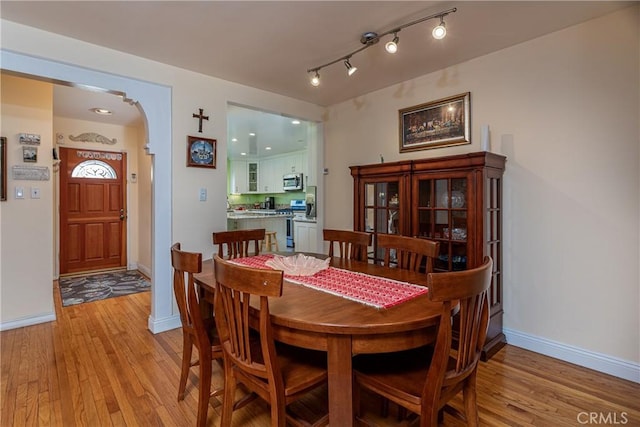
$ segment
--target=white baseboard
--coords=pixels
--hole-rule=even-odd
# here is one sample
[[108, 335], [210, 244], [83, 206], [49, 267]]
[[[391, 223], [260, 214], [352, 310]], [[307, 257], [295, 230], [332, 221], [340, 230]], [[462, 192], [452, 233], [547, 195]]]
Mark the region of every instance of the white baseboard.
[[611, 356], [591, 351], [513, 330], [505, 329], [503, 331], [509, 344], [584, 367], [634, 382], [640, 383], [640, 364], [624, 360]]
[[136, 266], [137, 271], [138, 270], [146, 276], [150, 278], [151, 276], [151, 269], [148, 267], [144, 265], [138, 263]]
[[151, 316], [149, 316], [148, 321], [148, 329], [154, 334], [155, 334], [182, 327], [181, 324], [180, 316], [176, 315], [159, 319], [155, 319]]
[[31, 326], [56, 320], [56, 316], [54, 311], [54, 313], [45, 314], [26, 318], [5, 322], [0, 323], [0, 331], [10, 330], [22, 327]]

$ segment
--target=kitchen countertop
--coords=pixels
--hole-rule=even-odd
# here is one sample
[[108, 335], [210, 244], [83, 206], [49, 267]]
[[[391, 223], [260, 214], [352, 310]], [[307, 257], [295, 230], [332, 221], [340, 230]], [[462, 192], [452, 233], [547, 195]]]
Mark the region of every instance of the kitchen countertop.
[[315, 218], [297, 217], [293, 217], [294, 221], [298, 222], [317, 223], [317, 219]]
[[239, 220], [246, 219], [261, 219], [270, 218], [279, 219], [293, 216], [289, 213], [279, 213], [274, 210], [267, 210], [257, 209], [253, 210], [249, 208], [248, 210], [227, 212], [227, 219]]

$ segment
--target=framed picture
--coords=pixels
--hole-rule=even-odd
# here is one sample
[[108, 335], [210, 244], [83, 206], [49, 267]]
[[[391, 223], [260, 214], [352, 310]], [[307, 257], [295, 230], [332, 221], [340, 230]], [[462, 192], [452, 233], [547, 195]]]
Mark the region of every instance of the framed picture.
[[26, 162], [36, 163], [37, 161], [37, 147], [31, 146], [24, 146], [23, 149], [23, 161]]
[[6, 138], [4, 137], [0, 137], [0, 191], [0, 201], [7, 201], [7, 164], [6, 157], [7, 153]]
[[399, 110], [400, 152], [404, 152], [471, 143], [470, 138], [470, 92]]
[[195, 167], [216, 168], [216, 148], [217, 142], [215, 139], [211, 139], [199, 137], [188, 136], [187, 147], [187, 167]]

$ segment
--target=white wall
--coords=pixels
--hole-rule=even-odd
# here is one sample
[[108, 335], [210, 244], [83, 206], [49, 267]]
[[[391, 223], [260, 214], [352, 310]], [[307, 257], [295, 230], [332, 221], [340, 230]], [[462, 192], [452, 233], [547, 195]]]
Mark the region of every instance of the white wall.
[[[492, 150], [507, 156], [504, 193], [504, 293], [505, 325], [512, 342], [552, 354], [555, 343], [578, 358], [584, 356], [593, 361], [601, 354], [640, 381], [639, 282], [639, 182], [640, 178], [639, 99], [639, 25], [638, 6], [622, 11], [339, 104], [330, 108], [326, 125], [325, 166], [331, 170], [325, 178], [326, 197], [325, 225], [334, 228], [352, 227], [352, 184], [348, 165], [378, 163], [380, 154], [388, 161], [480, 151], [480, 125], [490, 125]], [[403, 154], [398, 151], [398, 109], [471, 91], [472, 144]]]
[[[2, 74], [1, 79], [2, 108], [0, 117], [2, 125], [0, 133], [7, 138], [8, 196], [6, 201], [1, 202], [0, 242], [2, 258], [2, 267], [0, 279], [0, 314], [2, 322], [9, 320], [18, 326], [55, 319], [52, 282], [53, 270], [53, 220], [52, 125], [53, 121], [52, 106], [53, 89], [51, 84], [27, 80]], [[39, 134], [41, 138], [37, 163], [24, 163], [18, 136], [21, 133]], [[51, 178], [47, 181], [13, 180], [11, 170], [13, 166], [29, 166], [48, 167]], [[15, 187], [23, 187], [24, 199], [15, 199]], [[40, 189], [40, 199], [32, 199], [30, 193], [32, 188]]]

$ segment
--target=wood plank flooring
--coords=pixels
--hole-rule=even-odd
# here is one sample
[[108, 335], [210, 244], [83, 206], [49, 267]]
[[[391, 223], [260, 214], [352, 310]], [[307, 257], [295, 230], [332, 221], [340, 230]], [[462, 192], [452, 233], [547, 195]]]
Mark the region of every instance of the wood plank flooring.
[[[142, 293], [62, 308], [58, 292], [55, 288], [57, 322], [0, 332], [1, 368], [1, 401], [0, 426], [194, 426], [196, 421], [197, 375], [192, 373], [184, 401], [177, 402], [182, 340], [180, 329], [153, 335], [146, 328], [150, 307], [150, 293]], [[482, 426], [575, 426], [589, 424], [589, 414], [595, 414], [590, 424], [640, 426], [640, 385], [626, 381], [507, 345], [488, 362], [480, 364], [478, 383], [479, 410]], [[234, 426], [268, 426], [270, 422], [268, 406], [257, 400], [234, 414]], [[379, 418], [376, 398], [370, 397], [367, 402], [367, 416], [379, 427], [397, 425], [396, 417]], [[300, 410], [316, 413], [322, 410], [321, 393], [303, 402]], [[218, 426], [220, 420], [219, 403], [212, 399], [209, 412], [209, 426]], [[221, 370], [214, 364], [213, 386], [222, 384]], [[447, 415], [443, 424], [454, 426], [462, 425]]]

